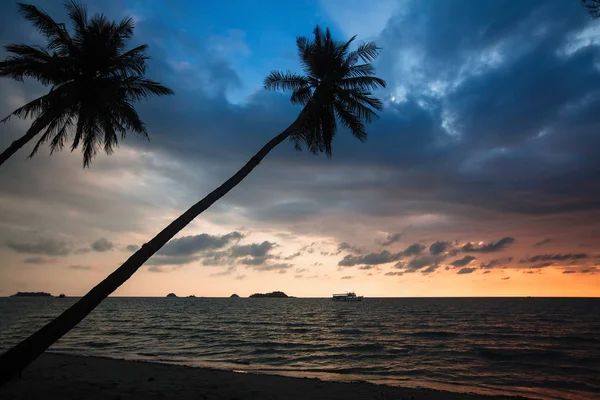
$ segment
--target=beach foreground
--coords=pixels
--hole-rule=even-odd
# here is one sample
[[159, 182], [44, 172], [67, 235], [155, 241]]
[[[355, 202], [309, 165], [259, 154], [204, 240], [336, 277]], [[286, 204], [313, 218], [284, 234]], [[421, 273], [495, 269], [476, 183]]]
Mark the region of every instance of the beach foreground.
[[317, 379], [295, 378], [271, 375], [262, 375], [153, 363], [68, 355], [44, 354], [23, 372], [21, 379], [14, 380], [0, 390], [0, 399], [43, 399], [47, 400], [56, 399], [64, 400], [75, 399], [129, 400], [170, 399], [184, 400], [189, 399], [199, 400], [290, 399], [328, 399], [350, 400], [354, 399], [459, 400], [484, 399], [493, 400], [518, 398], [497, 396], [490, 397], [422, 389], [412, 389], [362, 383], [325, 382]]

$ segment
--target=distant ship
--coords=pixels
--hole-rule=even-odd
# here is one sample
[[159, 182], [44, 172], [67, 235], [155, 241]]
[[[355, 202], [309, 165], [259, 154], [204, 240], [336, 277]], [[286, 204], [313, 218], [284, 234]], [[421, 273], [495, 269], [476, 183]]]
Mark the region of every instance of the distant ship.
[[336, 301], [361, 301], [363, 298], [363, 296], [358, 296], [353, 292], [347, 292], [349, 293], [339, 294], [333, 294], [332, 300]]

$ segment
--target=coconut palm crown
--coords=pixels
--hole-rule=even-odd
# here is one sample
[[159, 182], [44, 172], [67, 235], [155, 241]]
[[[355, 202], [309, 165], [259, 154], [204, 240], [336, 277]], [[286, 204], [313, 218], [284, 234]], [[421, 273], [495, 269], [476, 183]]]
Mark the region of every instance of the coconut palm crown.
[[382, 101], [372, 96], [371, 92], [379, 88], [385, 88], [386, 82], [382, 79], [374, 76], [375, 68], [371, 63], [377, 58], [380, 48], [373, 42], [366, 42], [359, 45], [355, 50], [351, 50], [351, 46], [356, 36], [345, 42], [334, 41], [328, 28], [323, 32], [318, 25], [314, 30], [314, 38], [298, 37], [296, 43], [304, 75], [288, 72], [273, 71], [264, 79], [264, 87], [268, 90], [292, 90], [291, 103], [304, 105], [308, 116], [290, 137], [294, 141], [296, 149], [300, 149], [304, 146], [313, 153], [325, 152], [330, 157], [332, 152], [332, 141], [337, 130], [338, 122], [344, 127], [350, 130], [355, 137], [361, 141], [366, 140], [365, 122], [369, 123], [378, 116], [374, 110], [382, 110], [383, 106]]
[[81, 145], [84, 167], [88, 167], [92, 159], [102, 147], [109, 155], [118, 144], [118, 136], [125, 137], [126, 133], [132, 132], [148, 138], [146, 128], [133, 106], [134, 102], [153, 95], [167, 95], [173, 93], [170, 89], [144, 77], [147, 67], [147, 45], [142, 45], [126, 50], [127, 43], [133, 37], [134, 23], [133, 18], [126, 18], [119, 22], [110, 21], [104, 14], [97, 14], [89, 19], [84, 5], [71, 1], [64, 5], [73, 29], [69, 32], [65, 24], [55, 22], [47, 13], [33, 5], [18, 4], [19, 12], [45, 37], [45, 46], [33, 46], [22, 44], [13, 44], [5, 47], [10, 56], [0, 63], [0, 77], [8, 77], [20, 81], [26, 78], [32, 78], [51, 88], [48, 93], [24, 105], [2, 121], [6, 122], [12, 115], [22, 118], [33, 118], [32, 124], [25, 134], [0, 155], [0, 165], [33, 137], [39, 137], [29, 157], [36, 153], [40, 145], [49, 141], [51, 153], [63, 149], [68, 138], [72, 135], [71, 152]]

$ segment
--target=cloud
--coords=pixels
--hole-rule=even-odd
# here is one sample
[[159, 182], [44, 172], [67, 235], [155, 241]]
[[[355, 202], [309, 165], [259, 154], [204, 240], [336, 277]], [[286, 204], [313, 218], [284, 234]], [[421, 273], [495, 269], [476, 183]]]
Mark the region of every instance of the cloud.
[[507, 280], [511, 278], [509, 277], [505, 277], [501, 278], [501, 280]]
[[463, 267], [465, 268], [461, 268], [457, 273], [458, 274], [469, 274], [476, 270], [476, 268], [468, 267]]
[[18, 253], [47, 255], [52, 256], [66, 256], [71, 252], [72, 246], [69, 241], [58, 239], [47, 238], [28, 242], [18, 242], [10, 240], [7, 242], [7, 246]]
[[569, 253], [567, 254], [541, 254], [533, 256], [520, 260], [520, 263], [534, 263], [544, 261], [552, 261], [552, 262], [556, 261], [561, 262], [559, 261], [576, 260], [583, 260], [589, 258], [589, 255], [585, 253]]
[[401, 276], [405, 274], [403, 272], [395, 271], [391, 271], [386, 273], [383, 275], [388, 276]]
[[353, 276], [345, 276], [341, 277], [341, 279], [346, 280], [353, 279]]
[[265, 241], [259, 244], [255, 243], [247, 245], [240, 245], [232, 246], [231, 251], [231, 257], [243, 257], [247, 256], [258, 257], [265, 257], [276, 245], [274, 242]]
[[131, 245], [127, 245], [125, 248], [126, 251], [131, 252], [135, 252], [139, 250], [141, 246], [133, 244]]
[[450, 249], [453, 245], [449, 242], [441, 241], [436, 241], [430, 245], [429, 250], [432, 255], [438, 255], [443, 253]]
[[387, 238], [383, 241], [381, 242], [382, 246], [390, 246], [390, 245], [400, 241], [402, 237], [403, 234], [401, 233], [397, 233], [393, 234], [388, 234]]
[[461, 247], [462, 252], [480, 252], [484, 253], [501, 251], [511, 244], [515, 242], [515, 239], [512, 237], [505, 237], [495, 242], [486, 243], [478, 242], [468, 242]]
[[338, 253], [340, 252], [344, 252], [344, 251], [356, 254], [362, 254], [362, 249], [356, 246], [351, 245], [347, 242], [343, 242], [338, 245]]
[[361, 270], [369, 270], [375, 268], [374, 266], [370, 265], [365, 265], [358, 268]]
[[112, 242], [105, 238], [100, 238], [91, 244], [91, 249], [97, 252], [104, 252], [112, 250], [114, 246]]
[[24, 263], [31, 264], [47, 264], [59, 262], [58, 261], [57, 259], [44, 257], [34, 256], [36, 257], [29, 257], [23, 260]]
[[204, 251], [218, 249], [228, 245], [230, 242], [239, 240], [245, 237], [240, 233], [236, 231], [225, 235], [210, 235], [205, 233], [193, 236], [186, 236], [174, 239], [173, 239], [160, 249], [157, 254], [163, 256], [189, 256]]
[[239, 275], [234, 278], [236, 280], [242, 280], [246, 279], [247, 276], [245, 275]]
[[542, 240], [538, 242], [537, 242], [532, 246], [534, 247], [539, 247], [552, 242], [552, 239], [548, 238], [546, 238]]
[[422, 270], [421, 271], [422, 274], [428, 274], [432, 273], [439, 268], [439, 264], [434, 264], [430, 265], [426, 268]]
[[408, 257], [417, 255], [421, 253], [421, 252], [427, 247], [423, 245], [418, 243], [414, 243], [406, 248], [402, 253], [403, 258], [404, 257]]
[[384, 264], [396, 261], [401, 257], [401, 253], [393, 254], [386, 250], [377, 253], [373, 252], [363, 255], [356, 256], [350, 255], [346, 255], [342, 260], [338, 262], [338, 266], [347, 267], [354, 266], [360, 264], [373, 265], [377, 265]]
[[474, 260], [477, 258], [469, 255], [467, 255], [463, 257], [463, 258], [455, 260], [450, 263], [453, 267], [463, 267], [469, 264]]
[[413, 258], [409, 261], [399, 261], [395, 266], [395, 268], [400, 269], [407, 273], [412, 273], [424, 269], [421, 273], [429, 273], [435, 271], [439, 267], [439, 263], [445, 259], [445, 256], [435, 255], [424, 255]]
[[507, 257], [499, 259], [494, 259], [487, 262], [483, 262], [480, 264], [480, 268], [485, 269], [490, 269], [498, 267], [504, 267], [509, 263], [513, 261], [513, 257]]
[[280, 273], [285, 273], [286, 270], [291, 268], [295, 265], [292, 264], [284, 263], [275, 263], [271, 264], [266, 264], [251, 266], [248, 267], [254, 270], [262, 272], [267, 271], [277, 271]]
[[80, 270], [86, 270], [86, 271], [91, 269], [91, 267], [86, 265], [72, 265], [68, 266], [69, 269]]
[[226, 270], [218, 272], [212, 273], [211, 272], [210, 276], [215, 277], [222, 276], [226, 276], [231, 275], [236, 272], [237, 268], [234, 266], [229, 266]]

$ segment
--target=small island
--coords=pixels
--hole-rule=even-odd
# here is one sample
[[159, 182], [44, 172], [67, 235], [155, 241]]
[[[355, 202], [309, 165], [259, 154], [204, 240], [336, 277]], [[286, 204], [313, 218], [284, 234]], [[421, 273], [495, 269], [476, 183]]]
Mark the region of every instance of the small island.
[[16, 294], [9, 296], [12, 297], [53, 297], [50, 293], [44, 292], [17, 292]]
[[287, 295], [283, 292], [279, 291], [275, 291], [273, 292], [264, 294], [260, 293], [256, 293], [249, 296], [251, 298], [287, 298], [291, 297]]
[[196, 296], [192, 294], [193, 295], [189, 295], [188, 298], [196, 298]]
[[240, 296], [234, 293], [234, 294], [231, 295], [230, 298], [239, 298]]
[[170, 293], [165, 297], [169, 298], [178, 297], [177, 295], [173, 293]]

